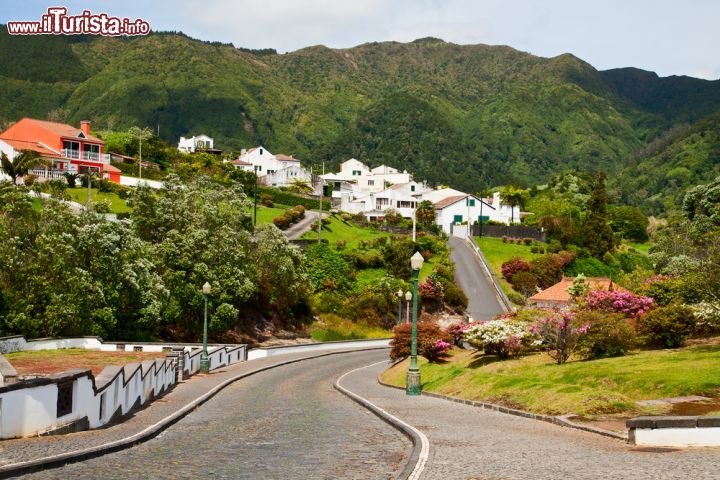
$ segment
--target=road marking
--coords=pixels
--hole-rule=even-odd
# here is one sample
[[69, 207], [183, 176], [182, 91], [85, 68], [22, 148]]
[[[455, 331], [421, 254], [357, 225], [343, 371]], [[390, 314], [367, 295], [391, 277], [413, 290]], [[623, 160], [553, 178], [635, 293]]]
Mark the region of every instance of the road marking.
[[402, 428], [413, 432], [416, 436], [420, 438], [421, 444], [421, 448], [418, 459], [413, 470], [407, 478], [410, 480], [419, 480], [429, 456], [430, 443], [426, 435], [416, 428], [410, 425], [371, 402], [367, 399], [358, 395], [343, 387], [340, 384], [343, 378], [357, 371], [372, 367], [382, 363], [388, 363], [384, 360], [378, 362], [351, 370], [345, 373], [336, 380], [335, 387], [348, 396], [354, 399], [364, 406], [374, 409], [398, 424]]

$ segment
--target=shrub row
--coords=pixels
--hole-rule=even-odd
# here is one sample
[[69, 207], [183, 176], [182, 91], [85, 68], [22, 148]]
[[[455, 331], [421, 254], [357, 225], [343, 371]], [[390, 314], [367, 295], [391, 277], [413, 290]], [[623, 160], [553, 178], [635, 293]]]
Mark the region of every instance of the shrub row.
[[286, 229], [291, 225], [304, 218], [305, 216], [305, 209], [302, 205], [299, 205], [287, 210], [281, 215], [272, 219], [275, 226], [282, 230]]

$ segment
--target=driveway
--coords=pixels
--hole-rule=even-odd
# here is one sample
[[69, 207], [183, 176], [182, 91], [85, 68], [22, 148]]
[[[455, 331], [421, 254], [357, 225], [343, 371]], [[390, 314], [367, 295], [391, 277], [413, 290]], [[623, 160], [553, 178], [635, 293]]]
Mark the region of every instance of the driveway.
[[494, 287], [488, 278], [474, 251], [463, 239], [456, 237], [451, 237], [448, 242], [451, 249], [451, 258], [455, 265], [455, 278], [459, 286], [468, 298], [467, 314], [475, 320], [491, 320], [497, 315], [505, 312], [498, 298]]
[[[315, 211], [306, 211], [305, 219], [304, 218], [284, 231], [285, 232], [289, 240], [296, 240], [303, 236], [306, 232], [310, 231], [310, 228], [313, 222], [317, 220], [319, 212]], [[323, 218], [327, 218], [329, 213], [323, 212], [322, 215]]]

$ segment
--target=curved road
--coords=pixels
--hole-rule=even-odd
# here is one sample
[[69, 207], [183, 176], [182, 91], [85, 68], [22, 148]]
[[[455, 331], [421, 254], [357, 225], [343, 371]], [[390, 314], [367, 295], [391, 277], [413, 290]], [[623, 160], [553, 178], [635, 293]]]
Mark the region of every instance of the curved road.
[[468, 297], [468, 307], [466, 311], [469, 316], [475, 320], [492, 320], [496, 315], [505, 313], [496, 295], [495, 289], [486, 275], [474, 251], [463, 239], [451, 236], [447, 243], [451, 249], [451, 258], [456, 267], [455, 276], [458, 285]]
[[410, 440], [365, 409], [335, 390], [332, 385], [336, 378], [351, 369], [387, 359], [387, 349], [323, 357], [269, 370], [241, 380], [229, 386], [195, 411], [154, 439], [130, 449], [31, 475], [27, 478], [119, 478], [165, 479], [170, 478], [327, 479], [394, 479], [408, 460], [411, 448]]

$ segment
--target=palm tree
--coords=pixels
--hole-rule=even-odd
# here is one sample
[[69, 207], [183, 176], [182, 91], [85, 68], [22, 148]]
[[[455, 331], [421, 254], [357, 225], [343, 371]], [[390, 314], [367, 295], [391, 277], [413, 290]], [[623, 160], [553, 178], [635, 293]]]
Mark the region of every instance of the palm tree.
[[24, 176], [32, 169], [39, 165], [45, 164], [46, 160], [41, 158], [36, 152], [28, 150], [23, 150], [11, 161], [4, 152], [0, 152], [0, 162], [2, 171], [11, 178], [14, 185], [17, 185], [17, 179]]
[[501, 197], [504, 203], [511, 206], [511, 224], [514, 223], [514, 209], [516, 205], [522, 208], [527, 201], [528, 197], [528, 191], [515, 186], [510, 185], [505, 187], [501, 191]]
[[298, 193], [305, 194], [312, 194], [313, 190], [312, 186], [309, 181], [301, 179], [296, 178], [288, 188], [290, 190]]

